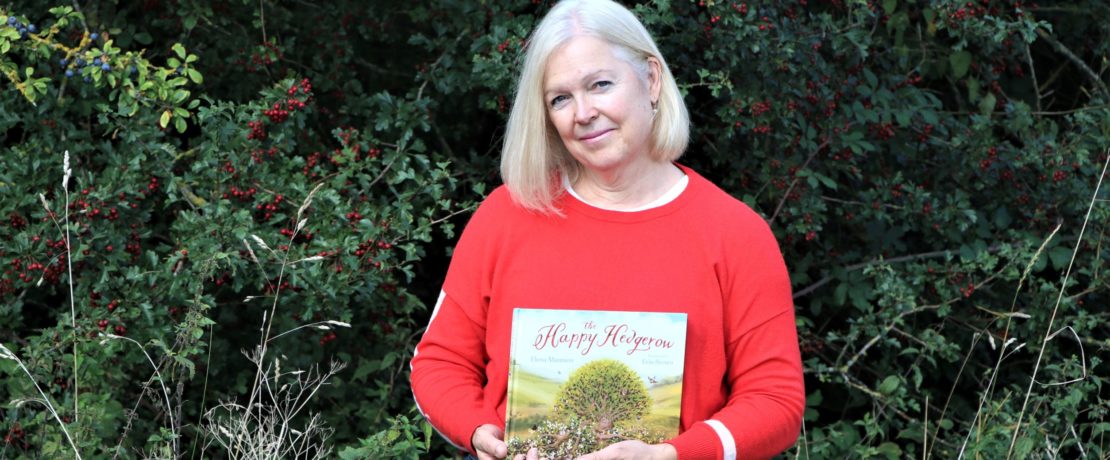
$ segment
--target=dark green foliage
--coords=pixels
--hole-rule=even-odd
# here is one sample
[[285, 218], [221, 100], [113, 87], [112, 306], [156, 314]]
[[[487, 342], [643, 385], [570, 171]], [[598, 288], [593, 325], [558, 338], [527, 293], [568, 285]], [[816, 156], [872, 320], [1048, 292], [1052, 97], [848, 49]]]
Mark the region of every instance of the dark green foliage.
[[[520, 47], [550, 1], [331, 2], [175, 1], [42, 2], [18, 0], [0, 5], [0, 300], [0, 342], [17, 353], [61, 413], [85, 458], [165, 453], [177, 433], [181, 457], [200, 458], [202, 414], [222, 400], [246, 401], [256, 372], [240, 351], [258, 346], [264, 313], [276, 333], [332, 319], [352, 326], [304, 327], [272, 341], [268, 353], [287, 372], [336, 359], [350, 364], [308, 403], [335, 432], [330, 439], [339, 455], [447, 456], [452, 451], [412, 416], [405, 366], [434, 301], [458, 223], [496, 180], [497, 155]], [[1095, 196], [1110, 146], [1110, 94], [1106, 75], [1110, 44], [1107, 2], [785, 0], [780, 1], [653, 0], [629, 2], [656, 37], [683, 90], [694, 121], [691, 148], [682, 160], [767, 217], [779, 240], [793, 281], [809, 400], [804, 436], [788, 454], [805, 458], [1106, 457], [1110, 426], [1103, 382], [1108, 349], [1106, 186]], [[4, 405], [2, 458], [72, 455], [59, 426], [37, 402]], [[0, 402], [40, 397], [13, 360], [0, 360]], [[169, 390], [169, 409], [138, 346], [99, 333], [122, 334], [145, 345]], [[72, 176], [63, 189], [62, 156], [69, 150]], [[66, 251], [64, 216], [68, 208], [72, 251]], [[297, 220], [302, 201], [318, 186], [313, 202]]]

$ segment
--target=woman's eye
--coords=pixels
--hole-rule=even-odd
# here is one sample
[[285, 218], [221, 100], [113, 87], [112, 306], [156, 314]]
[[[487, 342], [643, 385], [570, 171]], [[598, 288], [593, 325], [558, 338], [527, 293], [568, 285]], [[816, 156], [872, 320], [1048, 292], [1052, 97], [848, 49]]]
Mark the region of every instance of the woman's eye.
[[603, 88], [607, 87], [612, 86], [613, 83], [611, 81], [603, 80], [601, 81], [595, 82], [594, 85], [597, 88]]
[[560, 95], [561, 96], [557, 96], [550, 101], [552, 107], [556, 106], [566, 100], [566, 96]]

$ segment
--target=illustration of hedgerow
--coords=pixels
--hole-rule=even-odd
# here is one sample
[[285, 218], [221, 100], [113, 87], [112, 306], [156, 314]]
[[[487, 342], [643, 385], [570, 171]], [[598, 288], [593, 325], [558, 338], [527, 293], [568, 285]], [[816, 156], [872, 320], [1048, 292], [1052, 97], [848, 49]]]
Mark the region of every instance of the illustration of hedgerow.
[[637, 419], [647, 414], [650, 409], [650, 397], [645, 386], [637, 374], [626, 365], [616, 360], [603, 359], [593, 361], [575, 370], [557, 393], [555, 403], [555, 417], [562, 419], [577, 417], [596, 424], [598, 430], [605, 430], [620, 422]]

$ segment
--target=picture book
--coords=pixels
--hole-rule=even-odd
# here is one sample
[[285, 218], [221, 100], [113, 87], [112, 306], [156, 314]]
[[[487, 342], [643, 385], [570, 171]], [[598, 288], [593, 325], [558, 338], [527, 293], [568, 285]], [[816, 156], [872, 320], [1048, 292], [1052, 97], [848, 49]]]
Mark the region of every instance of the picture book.
[[585, 454], [619, 441], [637, 439], [650, 443], [657, 443], [678, 435], [687, 321], [686, 313], [628, 312], [516, 308], [513, 312], [505, 438], [512, 453], [523, 453], [534, 446], [539, 449], [541, 457], [560, 458]]

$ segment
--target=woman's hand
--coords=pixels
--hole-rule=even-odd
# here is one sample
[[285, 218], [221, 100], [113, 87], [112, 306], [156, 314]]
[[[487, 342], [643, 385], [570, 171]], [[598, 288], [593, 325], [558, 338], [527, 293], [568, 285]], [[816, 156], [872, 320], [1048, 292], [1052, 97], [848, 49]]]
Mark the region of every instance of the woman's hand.
[[664, 443], [651, 445], [637, 440], [630, 440], [613, 444], [595, 452], [579, 457], [578, 460], [614, 460], [637, 459], [664, 460], [677, 460], [677, 453], [672, 445]]
[[[500, 460], [505, 458], [508, 454], [507, 444], [503, 440], [503, 433], [501, 429], [494, 425], [490, 424], [485, 424], [478, 427], [472, 436], [472, 445], [476, 452], [478, 460]], [[533, 448], [526, 454], [519, 454], [515, 456], [513, 460], [540, 460], [538, 456], [538, 451]]]
[[502, 440], [503, 436], [502, 430], [496, 426], [491, 424], [485, 424], [478, 427], [474, 432], [472, 436], [472, 445], [477, 455], [478, 460], [498, 460], [503, 459], [507, 456], [508, 452], [507, 444]]

